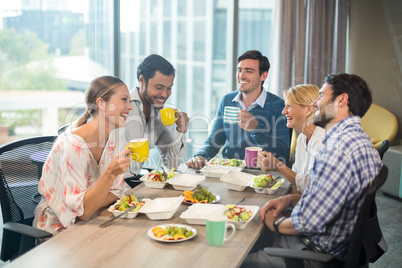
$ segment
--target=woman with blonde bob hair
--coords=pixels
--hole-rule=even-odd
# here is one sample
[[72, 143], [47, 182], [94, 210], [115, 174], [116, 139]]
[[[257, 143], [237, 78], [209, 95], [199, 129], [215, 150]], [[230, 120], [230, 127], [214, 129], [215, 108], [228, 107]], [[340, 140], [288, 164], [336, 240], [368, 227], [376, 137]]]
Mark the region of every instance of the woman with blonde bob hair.
[[128, 168], [132, 158], [127, 156], [131, 152], [128, 148], [120, 152], [117, 128], [124, 127], [129, 112], [132, 108], [127, 87], [120, 79], [112, 76], [103, 76], [93, 80], [87, 89], [85, 97], [87, 109], [82, 117], [57, 138], [43, 168], [42, 176], [39, 182], [38, 189], [42, 197], [36, 209], [33, 226], [47, 231], [56, 234], [69, 227], [79, 220], [87, 220], [100, 208], [109, 205], [123, 196], [126, 189], [123, 174]]
[[302, 193], [307, 186], [309, 179], [309, 175], [315, 159], [323, 144], [322, 142], [326, 133], [321, 127], [315, 126], [312, 122], [314, 114], [314, 109], [311, 103], [319, 97], [319, 88], [311, 84], [301, 84], [290, 88], [284, 92], [285, 107], [282, 112], [286, 117], [287, 121], [287, 127], [294, 129], [299, 132], [295, 153], [295, 162], [291, 169], [270, 153], [264, 151], [259, 154], [258, 161], [260, 168], [265, 172], [272, 170], [280, 172], [293, 186], [295, 186], [298, 192]]

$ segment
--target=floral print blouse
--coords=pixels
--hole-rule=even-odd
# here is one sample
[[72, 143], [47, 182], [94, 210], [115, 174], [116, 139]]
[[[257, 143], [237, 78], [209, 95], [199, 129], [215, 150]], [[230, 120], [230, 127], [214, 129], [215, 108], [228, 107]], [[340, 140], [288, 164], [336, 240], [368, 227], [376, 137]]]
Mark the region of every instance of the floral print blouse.
[[[117, 130], [113, 130], [110, 135], [98, 164], [94, 158], [89, 148], [90, 144], [86, 144], [84, 140], [79, 136], [74, 134], [65, 132], [58, 137], [43, 167], [42, 177], [39, 182], [38, 189], [42, 197], [40, 202], [36, 208], [33, 226], [40, 229], [56, 234], [69, 227], [74, 224], [79, 216], [83, 215], [84, 211], [84, 196], [89, 189], [93, 187], [113, 158], [119, 153], [118, 138]], [[117, 198], [121, 198], [127, 189], [124, 180], [123, 173], [115, 178], [114, 182], [110, 190]]]

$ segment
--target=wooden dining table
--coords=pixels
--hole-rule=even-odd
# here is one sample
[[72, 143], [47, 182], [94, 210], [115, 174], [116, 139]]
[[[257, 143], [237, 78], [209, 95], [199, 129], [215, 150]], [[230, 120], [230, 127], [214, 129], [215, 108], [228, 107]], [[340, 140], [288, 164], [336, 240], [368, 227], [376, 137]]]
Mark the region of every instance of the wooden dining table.
[[[210, 246], [207, 241], [205, 225], [189, 225], [185, 220], [180, 218], [181, 213], [187, 210], [190, 205], [182, 203], [179, 209], [170, 219], [162, 220], [150, 220], [146, 215], [141, 213], [134, 219], [119, 218], [105, 228], [98, 226], [114, 217], [106, 208], [99, 209], [96, 214], [92, 216], [90, 220], [79, 222], [28, 252], [10, 263], [7, 267], [145, 267], [239, 267], [262, 232], [264, 225], [258, 221], [258, 214], [251, 220], [245, 228], [241, 230], [237, 229], [234, 236], [220, 247]], [[256, 205], [261, 207], [269, 200], [285, 194], [289, 188], [289, 184], [286, 180], [274, 195], [256, 193], [250, 186], [243, 191], [235, 191], [227, 189], [219, 178], [212, 178], [208, 177], [200, 183], [206, 189], [220, 196], [219, 204], [235, 204], [246, 196], [246, 200], [239, 205]], [[156, 241], [150, 238], [147, 233], [152, 227], [163, 224], [182, 224], [190, 226], [197, 230], [196, 236], [189, 240], [175, 243], [171, 243]], [[143, 183], [130, 190], [129, 193], [139, 197], [143, 197], [152, 199], [164, 197], [176, 197], [182, 195], [183, 191], [176, 190], [169, 184], [163, 189], [148, 188]], [[279, 173], [272, 172], [272, 176], [279, 176]], [[188, 173], [195, 173], [191, 169]]]

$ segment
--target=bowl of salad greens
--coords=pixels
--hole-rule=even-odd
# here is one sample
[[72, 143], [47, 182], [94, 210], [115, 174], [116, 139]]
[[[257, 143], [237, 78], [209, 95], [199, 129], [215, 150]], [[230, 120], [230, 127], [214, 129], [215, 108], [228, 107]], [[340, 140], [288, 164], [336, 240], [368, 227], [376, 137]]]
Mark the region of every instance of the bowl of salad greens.
[[111, 205], [108, 210], [110, 212], [116, 217], [128, 209], [129, 209], [134, 206], [137, 207], [133, 209], [133, 210], [122, 216], [122, 218], [128, 218], [132, 219], [136, 217], [139, 213], [141, 208], [145, 205], [146, 202], [150, 200], [151, 199], [145, 199], [139, 200], [133, 195], [126, 195], [120, 199], [115, 202], [115, 204]]
[[243, 170], [245, 166], [245, 162], [244, 160], [234, 159], [217, 158], [213, 158], [208, 161], [206, 166], [201, 169], [201, 172], [207, 177], [219, 178], [221, 177], [230, 170], [241, 171]]
[[172, 168], [171, 170], [167, 172], [167, 178], [163, 175], [163, 171], [155, 170], [154, 170], [140, 178], [140, 180], [144, 183], [146, 187], [151, 188], [163, 188], [168, 184], [168, 180], [174, 177], [177, 174], [173, 171], [176, 169]]
[[275, 194], [278, 189], [282, 184], [285, 180], [283, 178], [279, 178], [275, 179], [271, 174], [260, 174], [262, 175], [255, 176], [250, 186], [255, 190], [255, 192], [263, 194]]

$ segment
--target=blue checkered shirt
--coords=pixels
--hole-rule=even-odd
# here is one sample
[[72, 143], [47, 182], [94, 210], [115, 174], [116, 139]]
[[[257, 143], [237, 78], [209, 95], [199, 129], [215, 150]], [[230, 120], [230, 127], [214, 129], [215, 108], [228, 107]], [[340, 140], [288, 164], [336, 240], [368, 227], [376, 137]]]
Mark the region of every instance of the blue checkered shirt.
[[328, 253], [340, 259], [344, 259], [348, 243], [367, 188], [377, 175], [382, 166], [382, 162], [377, 151], [373, 147], [371, 140], [363, 130], [358, 116], [349, 116], [338, 123], [328, 131], [324, 140], [324, 145], [317, 157], [310, 175], [309, 183], [300, 200], [293, 210], [291, 217], [295, 230], [308, 237]]

